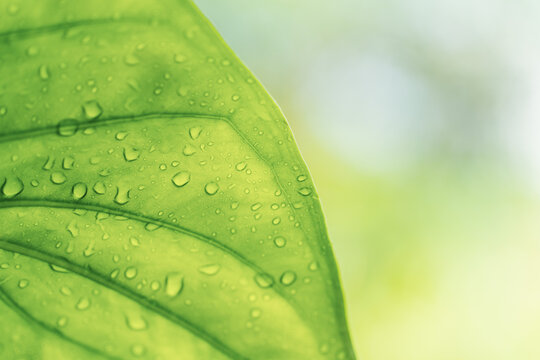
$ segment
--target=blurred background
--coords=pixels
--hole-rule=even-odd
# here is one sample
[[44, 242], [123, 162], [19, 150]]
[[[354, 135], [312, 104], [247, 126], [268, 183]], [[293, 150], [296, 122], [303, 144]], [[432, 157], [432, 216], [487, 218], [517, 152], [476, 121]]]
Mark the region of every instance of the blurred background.
[[533, 0], [457, 0], [440, 3], [426, 0], [226, 0], [195, 0], [239, 57], [253, 71], [284, 110], [317, 185], [342, 276], [352, 337], [360, 360], [419, 360], [540, 359], [540, 2]]

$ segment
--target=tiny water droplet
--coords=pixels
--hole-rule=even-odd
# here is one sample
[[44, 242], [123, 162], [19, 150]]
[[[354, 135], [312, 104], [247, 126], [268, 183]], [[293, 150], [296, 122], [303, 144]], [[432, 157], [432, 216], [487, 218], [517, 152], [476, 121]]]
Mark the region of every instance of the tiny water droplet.
[[115, 138], [116, 140], [121, 141], [125, 139], [127, 137], [128, 133], [129, 132], [124, 131], [120, 131], [116, 133]]
[[130, 280], [136, 277], [138, 272], [136, 268], [132, 267], [128, 267], [125, 271], [124, 275], [125, 275], [126, 278]]
[[298, 182], [304, 182], [307, 178], [308, 177], [304, 175], [300, 175], [296, 178]]
[[87, 192], [87, 185], [83, 183], [76, 183], [72, 188], [72, 195], [75, 200], [80, 200], [86, 196]]
[[69, 170], [73, 168], [75, 160], [71, 157], [68, 156], [64, 158], [62, 164], [62, 168], [66, 170]]
[[174, 185], [178, 187], [182, 187], [189, 183], [190, 179], [190, 173], [186, 171], [182, 171], [177, 173], [171, 179]]
[[276, 247], [281, 248], [285, 247], [286, 243], [287, 242], [285, 238], [281, 236], [278, 236], [274, 238], [274, 243]]
[[257, 273], [259, 274], [255, 275], [254, 279], [257, 285], [262, 288], [268, 288], [273, 286], [274, 284], [274, 280], [271, 275], [264, 273]]
[[65, 327], [67, 325], [68, 319], [64, 316], [58, 318], [56, 323], [57, 325], [57, 327]]
[[305, 187], [300, 189], [299, 188], [298, 193], [304, 196], [309, 196], [312, 192], [311, 188]]
[[85, 102], [82, 106], [83, 114], [87, 120], [92, 120], [96, 119], [103, 114], [103, 110], [99, 103], [95, 100]]
[[138, 159], [140, 155], [140, 153], [138, 150], [131, 147], [124, 147], [123, 152], [123, 154], [125, 161], [130, 162], [134, 161]]
[[255, 319], [255, 318], [259, 318], [261, 316], [262, 312], [259, 308], [252, 308], [250, 312], [250, 316]]
[[129, 240], [130, 244], [135, 247], [141, 246], [140, 245], [140, 240], [138, 238], [134, 237], [130, 237]]
[[8, 198], [11, 198], [16, 196], [23, 192], [24, 188], [24, 185], [21, 179], [17, 177], [10, 177], [8, 178], [7, 178], [2, 186], [1, 191], [4, 196]]
[[22, 289], [26, 288], [29, 284], [29, 281], [25, 279], [21, 279], [18, 283], [18, 287]]
[[86, 310], [90, 307], [91, 303], [90, 304], [90, 299], [86, 297], [84, 297], [80, 299], [76, 305], [76, 309], [81, 311]]
[[114, 202], [120, 205], [124, 205], [128, 203], [130, 199], [130, 189], [123, 189], [119, 187], [117, 187], [117, 191], [114, 200]]
[[186, 56], [185, 56], [182, 54], [175, 54], [174, 59], [175, 62], [178, 63], [182, 63], [186, 61]]
[[219, 264], [207, 264], [209, 265], [205, 265], [199, 268], [199, 272], [200, 272], [203, 274], [211, 276], [216, 275], [219, 271], [221, 267]]
[[240, 96], [238, 95], [234, 95], [230, 98], [234, 101], [238, 101], [240, 98]]
[[215, 182], [211, 182], [205, 185], [205, 192], [209, 195], [214, 195], [218, 192], [219, 188], [218, 184], [215, 183]]
[[45, 170], [51, 170], [53, 168], [55, 161], [55, 159], [53, 157], [49, 156], [48, 157], [42, 168]]
[[61, 273], [67, 273], [70, 272], [66, 269], [57, 265], [53, 264], [49, 264], [49, 266], [53, 271]]
[[178, 273], [170, 273], [166, 276], [165, 283], [165, 293], [170, 297], [174, 297], [178, 295], [182, 290], [184, 285], [184, 276]]
[[253, 205], [252, 203], [251, 209], [252, 211], [256, 211], [260, 209], [262, 206], [262, 204], [260, 203], [254, 203]]
[[318, 270], [318, 266], [317, 262], [314, 261], [312, 262], [308, 265], [308, 269], [311, 271], [315, 271]]
[[39, 76], [42, 80], [47, 80], [49, 77], [49, 71], [47, 66], [45, 65], [41, 65], [38, 70]]
[[131, 348], [131, 351], [134, 356], [138, 357], [142, 356], [146, 352], [146, 348], [142, 345], [138, 344], [137, 345], [133, 345]]
[[281, 283], [286, 286], [292, 285], [296, 280], [296, 273], [292, 271], [286, 271], [281, 275], [280, 280]]
[[50, 177], [51, 182], [56, 185], [60, 185], [65, 183], [67, 180], [66, 176], [61, 172], [53, 172]]
[[124, 57], [124, 61], [126, 65], [130, 66], [134, 66], [140, 63], [140, 62], [139, 58], [135, 55], [130, 53]]

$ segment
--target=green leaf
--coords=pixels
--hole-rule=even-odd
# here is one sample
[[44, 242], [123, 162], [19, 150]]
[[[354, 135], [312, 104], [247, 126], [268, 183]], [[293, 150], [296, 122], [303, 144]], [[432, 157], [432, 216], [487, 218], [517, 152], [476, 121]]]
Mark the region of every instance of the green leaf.
[[81, 1], [46, 0], [34, 1], [0, 1], [0, 359], [353, 359], [337, 271], [315, 190], [283, 115], [267, 93], [235, 56], [191, 2], [184, 0], [139, 1], [103, 0]]

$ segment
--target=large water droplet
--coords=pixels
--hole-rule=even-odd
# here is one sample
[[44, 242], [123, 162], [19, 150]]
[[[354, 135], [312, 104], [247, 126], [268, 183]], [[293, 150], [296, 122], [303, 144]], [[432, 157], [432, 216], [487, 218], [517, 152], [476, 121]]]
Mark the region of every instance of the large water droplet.
[[99, 103], [95, 100], [85, 102], [82, 106], [83, 114], [87, 120], [92, 120], [96, 119], [100, 116], [101, 116], [103, 112], [102, 108]]
[[281, 275], [280, 280], [280, 281], [283, 285], [288, 286], [293, 284], [296, 280], [296, 273], [292, 271], [286, 271]]
[[75, 135], [78, 129], [78, 124], [77, 120], [73, 119], [64, 119], [59, 122], [57, 126], [57, 131], [58, 135], [67, 137]]
[[199, 268], [199, 271], [203, 274], [211, 276], [216, 275], [219, 271], [221, 267], [219, 264], [207, 264], [209, 265], [205, 265]]
[[312, 192], [311, 188], [305, 187], [300, 189], [299, 188], [298, 193], [304, 196], [309, 196]]
[[117, 187], [117, 191], [114, 200], [114, 202], [120, 205], [124, 205], [128, 203], [130, 198], [130, 189], [122, 189], [124, 188]]
[[184, 276], [178, 273], [170, 273], [166, 276], [165, 283], [165, 292], [168, 296], [172, 297], [176, 296], [182, 291], [184, 283]]
[[11, 198], [16, 196], [20, 194], [24, 189], [24, 185], [22, 181], [22, 180], [17, 177], [10, 177], [5, 180], [1, 190], [3, 195], [6, 197]]
[[101, 195], [105, 194], [106, 191], [106, 187], [104, 183], [99, 181], [94, 184], [93, 189], [96, 194]]
[[53, 172], [50, 177], [51, 182], [56, 185], [60, 185], [65, 183], [67, 180], [66, 176], [61, 172]]
[[190, 173], [186, 171], [182, 171], [177, 173], [171, 179], [174, 185], [178, 187], [182, 187], [189, 183], [190, 179]]
[[123, 152], [123, 154], [125, 161], [129, 162], [134, 161], [138, 159], [140, 155], [140, 152], [137, 150], [133, 148], [129, 147], [124, 147]]
[[186, 156], [191, 156], [195, 154], [196, 152], [196, 148], [194, 148], [191, 144], [190, 146], [189, 144], [184, 146], [183, 153]]
[[214, 195], [218, 192], [219, 188], [218, 184], [214, 182], [211, 182], [205, 185], [205, 192], [209, 195]]
[[83, 183], [76, 183], [72, 188], [72, 195], [75, 200], [80, 200], [86, 196], [87, 192], [87, 185]]
[[189, 129], [189, 134], [191, 138], [195, 140], [196, 139], [200, 136], [202, 129], [201, 127], [194, 127]]

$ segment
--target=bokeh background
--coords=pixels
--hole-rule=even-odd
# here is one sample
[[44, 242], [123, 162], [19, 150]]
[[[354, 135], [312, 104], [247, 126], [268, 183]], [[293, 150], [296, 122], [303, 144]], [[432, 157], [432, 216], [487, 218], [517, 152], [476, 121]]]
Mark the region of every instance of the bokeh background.
[[423, 0], [195, 0], [239, 57], [253, 71], [284, 110], [317, 186], [342, 276], [352, 337], [359, 359], [372, 360], [529, 360], [540, 359], [540, 4], [535, 0], [457, 0], [444, 2]]

